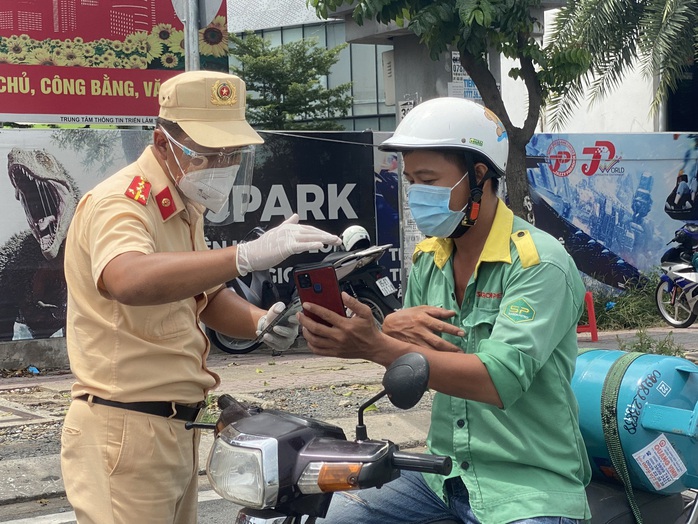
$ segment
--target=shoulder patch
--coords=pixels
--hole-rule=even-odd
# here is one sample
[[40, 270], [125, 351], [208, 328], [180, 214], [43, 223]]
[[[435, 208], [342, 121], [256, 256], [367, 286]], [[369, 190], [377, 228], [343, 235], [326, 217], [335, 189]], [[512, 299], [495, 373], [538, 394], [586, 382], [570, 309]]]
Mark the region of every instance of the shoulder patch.
[[515, 232], [511, 235], [511, 239], [516, 248], [523, 268], [525, 268], [540, 264], [540, 259], [535, 244], [529, 231], [525, 230], [520, 230]]
[[519, 298], [506, 304], [504, 308], [503, 315], [514, 323], [518, 323], [532, 321], [535, 317], [536, 312], [524, 298]]
[[128, 187], [124, 194], [129, 198], [134, 200], [142, 205], [146, 206], [151, 190], [151, 183], [141, 176], [135, 176]]
[[163, 220], [166, 220], [172, 215], [176, 212], [176, 206], [171, 193], [169, 187], [165, 187], [163, 190], [158, 193], [155, 197], [159, 210]]

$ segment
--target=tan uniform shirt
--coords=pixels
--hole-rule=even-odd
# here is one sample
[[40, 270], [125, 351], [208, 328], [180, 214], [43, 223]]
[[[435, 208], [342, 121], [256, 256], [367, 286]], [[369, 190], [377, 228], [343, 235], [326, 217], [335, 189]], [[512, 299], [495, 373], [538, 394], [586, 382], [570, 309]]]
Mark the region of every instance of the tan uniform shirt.
[[[207, 392], [220, 383], [219, 377], [205, 366], [210, 344], [199, 324], [199, 315], [207, 303], [207, 294], [161, 305], [143, 306], [127, 306], [112, 299], [97, 287], [105, 266], [118, 255], [132, 251], [148, 254], [160, 252], [177, 252], [208, 249], [203, 235], [203, 208], [184, 205], [173, 183], [157, 162], [151, 145], [135, 162], [99, 184], [82, 198], [75, 213], [66, 242], [65, 273], [68, 289], [67, 347], [72, 371], [77, 379], [71, 391], [74, 398], [86, 393], [122, 402], [151, 401], [197, 402], [203, 400]], [[151, 184], [149, 197], [139, 201], [125, 194], [139, 175]]]

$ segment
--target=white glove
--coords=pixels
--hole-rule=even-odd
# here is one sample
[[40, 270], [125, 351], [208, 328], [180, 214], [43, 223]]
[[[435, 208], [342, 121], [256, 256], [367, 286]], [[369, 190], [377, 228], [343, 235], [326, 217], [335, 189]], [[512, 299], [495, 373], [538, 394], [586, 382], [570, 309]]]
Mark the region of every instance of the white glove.
[[[270, 332], [266, 333], [263, 338], [263, 342], [272, 349], [279, 351], [283, 351], [289, 348], [293, 343], [297, 337], [299, 332], [298, 328], [299, 322], [296, 315], [294, 314], [273, 327]], [[268, 311], [268, 312], [259, 319], [257, 327], [256, 335], [259, 336], [269, 323], [273, 322], [284, 310], [286, 307], [283, 302], [276, 302]]]
[[237, 244], [236, 261], [238, 272], [241, 277], [252, 271], [265, 270], [277, 265], [290, 256], [314, 249], [320, 249], [325, 244], [341, 246], [341, 238], [311, 226], [298, 224], [299, 218], [298, 214], [294, 214], [280, 225], [270, 230], [257, 239], [249, 242]]

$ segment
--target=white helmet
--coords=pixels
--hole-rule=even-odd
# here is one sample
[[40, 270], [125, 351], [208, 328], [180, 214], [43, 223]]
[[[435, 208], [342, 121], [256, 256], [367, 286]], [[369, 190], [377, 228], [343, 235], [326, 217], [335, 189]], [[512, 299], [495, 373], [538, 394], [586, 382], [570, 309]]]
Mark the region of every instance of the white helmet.
[[353, 225], [345, 229], [341, 236], [343, 245], [346, 251], [351, 251], [355, 249], [364, 249], [371, 246], [370, 236], [364, 227], [357, 225]]
[[405, 151], [417, 149], [460, 149], [470, 151], [485, 158], [498, 175], [503, 176], [506, 170], [508, 151], [508, 137], [502, 122], [492, 111], [477, 103], [466, 99], [451, 97], [443, 97], [429, 100], [419, 104], [407, 114], [397, 127], [392, 137], [384, 141], [378, 148], [385, 151]]

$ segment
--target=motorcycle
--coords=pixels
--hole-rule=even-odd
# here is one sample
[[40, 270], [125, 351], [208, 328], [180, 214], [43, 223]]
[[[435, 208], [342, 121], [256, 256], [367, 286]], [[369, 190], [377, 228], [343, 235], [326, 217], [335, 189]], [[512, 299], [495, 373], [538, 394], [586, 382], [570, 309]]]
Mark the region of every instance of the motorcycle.
[[698, 314], [698, 273], [692, 262], [692, 258], [698, 248], [698, 224], [686, 223], [676, 231], [673, 239], [667, 245], [674, 243], [679, 244], [668, 249], [661, 257], [660, 266], [662, 272], [655, 296], [658, 310], [663, 319], [671, 326], [677, 328], [687, 328], [695, 322]]
[[[371, 246], [368, 234], [359, 226], [350, 226], [342, 235], [345, 250], [332, 252], [325, 256], [321, 261], [331, 263], [335, 269], [341, 292], [344, 291], [370, 307], [376, 322], [382, 324], [385, 316], [401, 308], [402, 304], [396, 295], [397, 291], [389, 277], [384, 275], [385, 268], [377, 262], [392, 245]], [[248, 301], [262, 309], [267, 310], [276, 302], [283, 301], [287, 305], [279, 317], [280, 322], [302, 310], [300, 300], [292, 286], [288, 297], [281, 296], [269, 270], [251, 272], [244, 277], [240, 277], [229, 283], [229, 287]], [[205, 332], [213, 344], [224, 352], [235, 354], [249, 353], [262, 345], [263, 333], [251, 340], [229, 337], [208, 327]], [[262, 235], [265, 231], [257, 226], [242, 241], [249, 241]]]
[[[409, 409], [419, 402], [428, 385], [429, 367], [425, 357], [415, 352], [399, 357], [386, 371], [381, 392], [359, 407], [355, 441], [348, 441], [342, 428], [321, 421], [277, 410], [266, 410], [242, 405], [227, 394], [219, 398], [220, 416], [215, 424], [188, 423], [187, 427], [213, 430], [215, 434], [206, 469], [210, 484], [220, 496], [241, 506], [232, 521], [238, 524], [311, 524], [325, 516], [334, 492], [379, 487], [399, 477], [401, 469], [448, 475], [452, 466], [450, 457], [402, 452], [392, 441], [369, 439], [363, 417], [364, 410], [386, 395], [398, 408]], [[659, 432], [668, 443], [659, 446], [666, 455], [672, 441], [680, 455], [669, 459], [673, 467], [681, 467], [682, 457], [688, 470], [676, 481], [653, 487], [648, 476], [636, 469], [641, 466], [628, 463], [636, 508], [645, 524], [698, 524], [697, 488], [692, 446], [696, 433], [695, 418], [698, 406], [688, 409], [695, 402], [697, 367], [677, 357], [645, 355], [628, 366], [625, 376], [632, 385], [621, 387], [617, 401], [625, 406], [625, 396], [636, 393], [636, 377], [647, 377], [647, 368], [662, 377], [664, 388], [649, 388], [643, 413], [633, 434], [624, 436], [623, 448], [642, 447]], [[591, 350], [578, 358], [573, 387], [577, 396], [589, 400], [580, 405], [580, 423], [595, 474], [585, 491], [592, 514], [591, 524], [638, 524], [625, 487], [611, 478], [603, 450], [596, 449], [596, 440], [604, 441], [605, 434], [600, 428], [599, 399], [611, 366], [625, 353], [619, 351]], [[433, 524], [458, 524], [458, 520], [446, 519]], [[649, 457], [655, 452], [643, 450], [644, 456]], [[623, 410], [619, 409], [618, 416], [625, 421]], [[648, 467], [657, 471], [662, 468], [655, 464]], [[668, 398], [663, 395], [668, 391], [674, 394]], [[662, 415], [648, 416], [652, 411]]]
[[[383, 377], [383, 390], [359, 407], [356, 440], [349, 442], [341, 428], [324, 422], [277, 410], [262, 410], [243, 406], [229, 395], [219, 397], [220, 416], [216, 424], [188, 423], [187, 428], [214, 429], [216, 436], [208, 458], [206, 471], [212, 487], [222, 497], [242, 506], [234, 520], [235, 524], [310, 524], [325, 516], [334, 492], [379, 487], [399, 477], [401, 469], [447, 475], [453, 466], [450, 457], [400, 451], [398, 446], [391, 441], [369, 439], [363, 417], [364, 411], [386, 395], [397, 408], [408, 409], [416, 405], [427, 388], [429, 375], [428, 361], [422, 354], [410, 353], [395, 360]], [[456, 520], [445, 520], [435, 524], [456, 524]]]

